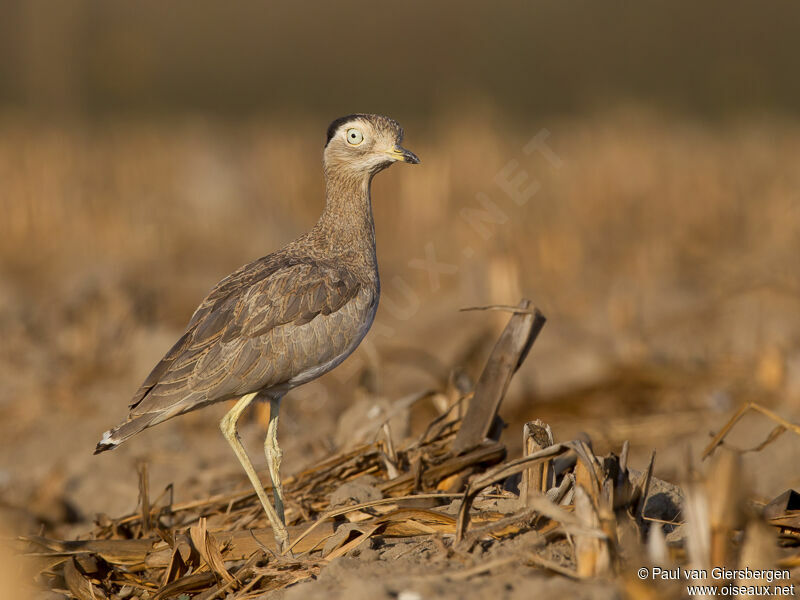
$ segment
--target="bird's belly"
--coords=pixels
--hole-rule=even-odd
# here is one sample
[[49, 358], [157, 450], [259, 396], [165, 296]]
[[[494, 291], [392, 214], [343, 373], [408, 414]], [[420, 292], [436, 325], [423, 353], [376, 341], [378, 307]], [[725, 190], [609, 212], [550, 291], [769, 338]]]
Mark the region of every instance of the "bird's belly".
[[281, 332], [273, 330], [273, 348], [282, 350], [275, 355], [276, 371], [285, 373], [282, 384], [276, 385], [287, 390], [311, 381], [336, 367], [352, 353], [363, 339], [371, 326], [377, 309], [377, 299], [372, 292], [362, 292], [339, 310], [328, 315], [319, 315], [310, 322], [300, 326], [283, 327]]

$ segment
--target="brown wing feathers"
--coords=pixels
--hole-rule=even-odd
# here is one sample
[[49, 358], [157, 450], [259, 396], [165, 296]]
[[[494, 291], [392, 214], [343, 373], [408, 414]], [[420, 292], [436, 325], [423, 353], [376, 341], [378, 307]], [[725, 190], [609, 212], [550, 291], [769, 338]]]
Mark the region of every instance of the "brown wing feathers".
[[281, 325], [304, 325], [319, 315], [328, 315], [340, 309], [358, 293], [361, 283], [351, 271], [324, 261], [295, 261], [278, 264], [262, 259], [237, 271], [219, 283], [196, 310], [185, 333], [151, 372], [133, 398], [128, 420], [119, 427], [111, 431], [98, 446], [97, 451], [109, 449], [144, 428], [209, 403], [283, 383], [269, 380], [275, 374], [264, 361], [266, 349], [261, 339]]

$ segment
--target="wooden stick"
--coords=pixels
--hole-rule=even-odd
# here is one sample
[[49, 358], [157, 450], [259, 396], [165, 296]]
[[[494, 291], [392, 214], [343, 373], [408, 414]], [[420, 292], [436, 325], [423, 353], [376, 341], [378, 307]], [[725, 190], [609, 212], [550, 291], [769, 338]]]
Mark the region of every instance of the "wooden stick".
[[[545, 492], [549, 489], [552, 476], [552, 460], [544, 463], [538, 463], [523, 471], [520, 487], [520, 503], [524, 506], [530, 506], [529, 499], [538, 494]], [[550, 426], [538, 419], [527, 423], [523, 427], [523, 451], [526, 456], [553, 445], [553, 435]]]
[[513, 375], [524, 360], [530, 348], [544, 325], [546, 318], [524, 298], [518, 306], [524, 312], [515, 312], [497, 342], [476, 385], [474, 396], [452, 447], [455, 454], [464, 453], [481, 444], [488, 435], [506, 391]]

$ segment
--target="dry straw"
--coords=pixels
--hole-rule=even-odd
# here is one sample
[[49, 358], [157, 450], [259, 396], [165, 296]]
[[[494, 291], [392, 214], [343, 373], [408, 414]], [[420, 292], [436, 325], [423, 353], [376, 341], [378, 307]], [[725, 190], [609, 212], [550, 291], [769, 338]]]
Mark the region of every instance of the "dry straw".
[[[524, 426], [524, 456], [507, 461], [505, 446], [498, 441], [497, 413], [511, 377], [524, 359], [544, 323], [544, 317], [524, 300], [512, 313], [474, 390], [455, 399], [417, 440], [396, 449], [385, 431], [372, 442], [335, 455], [285, 480], [291, 547], [284, 555], [277, 554], [271, 528], [255, 526], [264, 517], [254, 493], [234, 490], [194, 502], [172, 504], [170, 490], [154, 498], [149, 490], [146, 466], [140, 469], [140, 507], [137, 512], [114, 519], [101, 518], [87, 540], [67, 541], [33, 537], [24, 539], [28, 557], [36, 564], [41, 585], [78, 599], [129, 598], [157, 600], [190, 596], [196, 600], [255, 598], [316, 576], [332, 560], [389, 538], [415, 545], [428, 539], [443, 556], [467, 557], [475, 545], [503, 544], [521, 533], [536, 530], [544, 543], [535, 549], [509, 545], [507, 555], [470, 566], [438, 568], [429, 577], [458, 582], [515, 565], [575, 579], [617, 582], [630, 598], [682, 597], [685, 585], [638, 578], [635, 569], [647, 565], [737, 566], [759, 558], [760, 566], [800, 565], [798, 554], [778, 555], [776, 538], [800, 540], [800, 496], [787, 492], [759, 513], [747, 499], [737, 453], [728, 450], [713, 462], [707, 478], [696, 474], [683, 490], [654, 478], [655, 452], [644, 472], [636, 472], [628, 466], [629, 444], [624, 444], [619, 455], [597, 456], [585, 439], [557, 443], [548, 425], [537, 420]], [[330, 495], [344, 483], [357, 480], [371, 474], [372, 485], [384, 498], [337, 507], [330, 506]], [[654, 487], [670, 492], [683, 506], [677, 521], [647, 514]], [[713, 439], [705, 455], [721, 445], [728, 430], [751, 408], [775, 420], [781, 428], [798, 432], [797, 426], [756, 405], [745, 405]], [[512, 500], [510, 512], [497, 510], [497, 501]], [[549, 547], [566, 543], [567, 553], [552, 554]]]

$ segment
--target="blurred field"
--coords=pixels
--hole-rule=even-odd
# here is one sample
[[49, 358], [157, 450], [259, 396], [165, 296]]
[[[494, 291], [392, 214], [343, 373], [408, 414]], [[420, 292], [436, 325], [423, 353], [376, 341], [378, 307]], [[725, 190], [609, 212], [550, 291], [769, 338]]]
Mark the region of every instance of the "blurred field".
[[162, 2], [110, 3], [103, 0], [73, 0], [55, 5], [47, 0], [5, 0], [0, 25], [0, 105], [33, 108], [44, 115], [75, 114], [90, 118], [119, 114], [184, 114], [190, 110], [236, 118], [243, 115], [349, 113], [355, 110], [411, 113], [422, 118], [462, 105], [465, 98], [482, 97], [518, 119], [532, 115], [573, 113], [613, 106], [633, 98], [639, 102], [711, 118], [743, 112], [798, 115], [800, 86], [794, 74], [800, 66], [800, 42], [796, 34], [800, 6], [791, 0], [765, 0], [757, 5], [742, 0], [651, 0], [645, 3], [542, 0], [500, 0], [491, 4], [469, 0], [456, 3], [415, 0], [386, 4], [355, 0], [337, 2], [267, 3], [250, 0], [222, 4], [213, 0], [173, 0], [166, 11]]
[[[551, 423], [559, 440], [585, 430], [601, 449], [631, 440], [634, 452], [658, 448], [660, 477], [680, 477], [690, 444], [696, 451], [743, 400], [760, 400], [790, 419], [797, 419], [800, 394], [800, 318], [798, 309], [800, 238], [800, 125], [793, 120], [742, 118], [709, 124], [631, 107], [577, 118], [510, 123], [488, 108], [444, 115], [420, 124], [402, 117], [408, 146], [423, 158], [419, 168], [396, 166], [374, 180], [373, 196], [384, 293], [378, 319], [364, 346], [337, 371], [291, 395], [280, 427], [287, 474], [359, 436], [369, 437], [395, 401], [446, 378], [456, 364], [476, 375], [504, 316], [456, 312], [459, 307], [532, 298], [550, 319], [503, 410], [513, 448], [522, 422], [538, 416]], [[204, 293], [231, 269], [281, 246], [313, 224], [323, 202], [320, 158], [326, 120], [114, 120], [91, 124], [55, 124], [8, 116], [0, 120], [0, 270], [0, 378], [0, 500], [19, 530], [80, 528], [97, 512], [131, 511], [137, 499], [135, 461], [149, 460], [155, 490], [175, 481], [177, 498], [186, 499], [241, 475], [216, 426], [224, 407], [210, 408], [150, 430], [112, 454], [91, 457], [98, 435], [122, 416], [130, 394], [178, 334]], [[763, 466], [800, 459], [800, 444], [787, 435], [760, 455], [749, 455], [757, 492], [767, 498], [799, 482], [795, 474]], [[523, 172], [538, 189], [520, 206], [497, 183]], [[771, 427], [755, 418], [733, 438], [743, 446], [757, 444]], [[522, 150], [538, 134], [553, 154]], [[263, 418], [246, 427], [243, 435], [256, 445]], [[433, 274], [419, 267], [425, 257], [440, 264]], [[415, 418], [395, 429], [399, 435], [413, 431]], [[341, 419], [364, 424], [355, 433]]]

